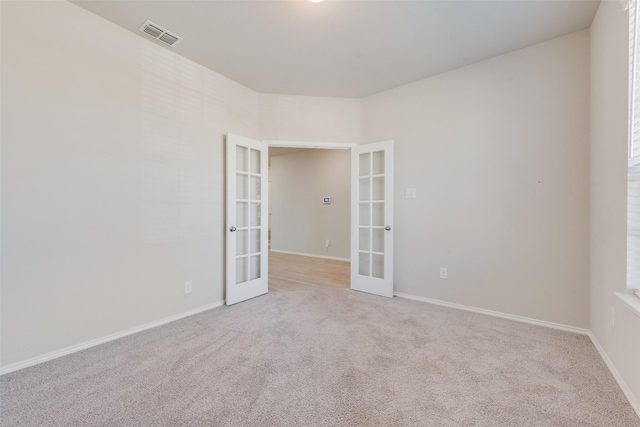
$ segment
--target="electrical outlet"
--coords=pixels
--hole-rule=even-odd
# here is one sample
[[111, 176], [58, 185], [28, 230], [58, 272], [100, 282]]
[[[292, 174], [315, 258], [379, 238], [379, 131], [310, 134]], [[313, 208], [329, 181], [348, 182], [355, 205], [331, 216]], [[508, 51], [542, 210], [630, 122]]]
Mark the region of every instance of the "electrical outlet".
[[192, 292], [192, 282], [190, 281], [186, 281], [184, 285], [184, 293], [187, 294]]
[[614, 328], [615, 328], [615, 311], [613, 307], [610, 307], [610, 317], [611, 327]]
[[328, 239], [327, 239], [325, 243], [325, 247], [328, 248], [330, 243]]
[[405, 191], [405, 198], [416, 198], [416, 189], [414, 188], [406, 188]]
[[446, 268], [440, 268], [440, 279], [448, 279], [448, 269]]

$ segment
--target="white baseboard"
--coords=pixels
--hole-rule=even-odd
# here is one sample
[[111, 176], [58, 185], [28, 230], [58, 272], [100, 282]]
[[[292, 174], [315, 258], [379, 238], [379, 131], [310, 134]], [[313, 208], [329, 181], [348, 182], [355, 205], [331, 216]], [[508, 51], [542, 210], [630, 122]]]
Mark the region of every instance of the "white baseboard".
[[613, 363], [593, 333], [590, 331], [588, 335], [603, 360], [607, 366], [621, 389], [627, 398], [630, 404], [640, 418], [640, 402], [633, 393], [615, 367]]
[[318, 258], [334, 260], [350, 262], [350, 258], [346, 258], [327, 256], [312, 254], [303, 253], [287, 251], [283, 251], [279, 250], [271, 249], [270, 252], [280, 253], [284, 254], [295, 255], [311, 257]]
[[224, 305], [225, 301], [223, 300], [171, 316], [133, 328], [88, 341], [56, 351], [5, 366], [0, 368], [0, 375], [2, 375], [39, 364], [102, 344], [146, 330], [151, 329], [169, 323]]
[[499, 312], [478, 308], [428, 298], [402, 293], [394, 293], [395, 296], [441, 306], [487, 315], [529, 324], [546, 327], [569, 332], [585, 335], [589, 335], [590, 331], [587, 329], [535, 319]]

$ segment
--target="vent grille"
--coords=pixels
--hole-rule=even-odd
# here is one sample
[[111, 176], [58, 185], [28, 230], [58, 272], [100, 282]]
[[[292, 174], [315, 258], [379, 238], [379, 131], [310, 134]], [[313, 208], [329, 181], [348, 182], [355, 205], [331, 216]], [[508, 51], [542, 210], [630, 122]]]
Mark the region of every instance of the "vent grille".
[[170, 45], [174, 45], [178, 40], [178, 38], [168, 33], [163, 33], [158, 39]]
[[147, 20], [138, 30], [172, 47], [174, 47], [184, 39], [176, 35], [169, 32], [163, 28]]
[[143, 31], [148, 34], [156, 38], [157, 38], [163, 34], [163, 30], [154, 26], [154, 25], [149, 24], [144, 27]]

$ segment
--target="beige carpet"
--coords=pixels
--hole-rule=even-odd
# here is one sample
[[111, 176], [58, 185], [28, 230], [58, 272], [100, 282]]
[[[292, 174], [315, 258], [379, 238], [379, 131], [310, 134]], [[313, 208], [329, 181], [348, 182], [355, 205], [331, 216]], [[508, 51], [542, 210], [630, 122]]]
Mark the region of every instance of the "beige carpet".
[[640, 426], [640, 422], [587, 337], [397, 298], [391, 300], [343, 289], [320, 289], [294, 292], [279, 291], [230, 307], [223, 307], [56, 360], [1, 377], [0, 426], [453, 426]]

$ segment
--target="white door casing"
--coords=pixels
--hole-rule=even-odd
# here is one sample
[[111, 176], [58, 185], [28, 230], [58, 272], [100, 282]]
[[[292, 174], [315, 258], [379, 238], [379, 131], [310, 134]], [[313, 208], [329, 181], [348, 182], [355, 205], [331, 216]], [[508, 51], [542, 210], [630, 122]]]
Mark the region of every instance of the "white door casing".
[[393, 298], [393, 244], [394, 236], [393, 213], [393, 152], [394, 142], [390, 140], [381, 142], [360, 145], [352, 148], [351, 161], [351, 196], [352, 200], [351, 217], [351, 289]]
[[228, 133], [226, 147], [226, 296], [226, 304], [231, 305], [264, 294], [268, 292], [268, 149], [267, 143]]

